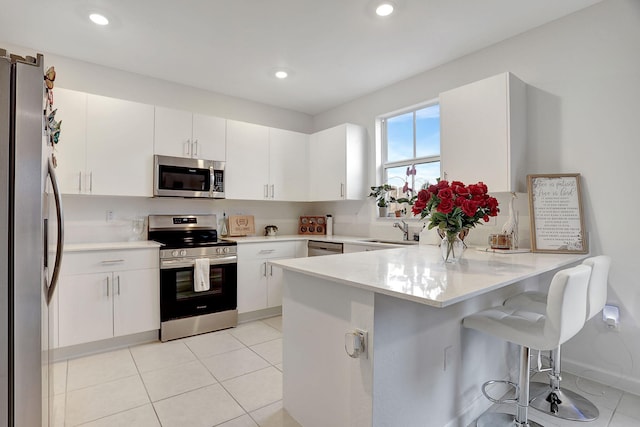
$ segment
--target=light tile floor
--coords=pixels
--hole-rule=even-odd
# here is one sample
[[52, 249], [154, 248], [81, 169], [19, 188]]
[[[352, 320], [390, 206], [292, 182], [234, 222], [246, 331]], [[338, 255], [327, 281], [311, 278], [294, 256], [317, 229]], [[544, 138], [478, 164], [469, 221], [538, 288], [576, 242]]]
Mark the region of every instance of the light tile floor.
[[282, 409], [282, 317], [276, 317], [241, 325], [235, 328], [164, 343], [152, 343], [56, 363], [54, 367], [56, 426], [117, 427], [174, 427], [301, 427]]
[[[640, 397], [614, 388], [567, 373], [563, 373], [561, 387], [578, 393], [592, 402], [598, 409], [600, 414], [598, 419], [590, 422], [570, 421], [562, 420], [533, 409], [529, 409], [529, 419], [537, 422], [546, 427], [640, 427]], [[498, 404], [491, 407], [489, 411], [515, 413], [514, 405]], [[546, 382], [547, 376], [543, 373], [538, 373], [531, 378], [535, 381]]]
[[[235, 328], [164, 343], [147, 344], [57, 363], [54, 367], [56, 426], [115, 427], [215, 427], [301, 427], [282, 409], [282, 317], [276, 317], [241, 325]], [[640, 427], [640, 397], [565, 373], [562, 386], [579, 393], [591, 400], [600, 410], [600, 419], [589, 423], [565, 421], [531, 410], [530, 418], [548, 427]], [[512, 405], [494, 405], [489, 411], [513, 412]], [[545, 374], [538, 374], [534, 379], [544, 382]]]

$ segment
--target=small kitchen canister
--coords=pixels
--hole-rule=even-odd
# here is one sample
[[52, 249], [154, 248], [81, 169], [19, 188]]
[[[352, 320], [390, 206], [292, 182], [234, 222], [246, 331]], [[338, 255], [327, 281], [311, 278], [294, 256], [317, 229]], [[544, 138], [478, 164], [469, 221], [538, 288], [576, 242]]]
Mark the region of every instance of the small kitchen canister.
[[326, 217], [326, 235], [328, 236], [332, 236], [333, 234], [333, 219], [331, 214], [327, 214]]

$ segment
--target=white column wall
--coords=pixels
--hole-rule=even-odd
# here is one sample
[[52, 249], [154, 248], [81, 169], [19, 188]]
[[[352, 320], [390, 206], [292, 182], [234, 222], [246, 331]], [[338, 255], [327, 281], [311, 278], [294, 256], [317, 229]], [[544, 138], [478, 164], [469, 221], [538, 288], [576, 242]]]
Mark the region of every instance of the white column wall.
[[[638, 141], [640, 130], [640, 0], [606, 0], [591, 7], [408, 79], [314, 117], [314, 129], [321, 129], [347, 121], [368, 127], [369, 135], [375, 135], [375, 120], [379, 115], [434, 98], [442, 91], [509, 70], [529, 84], [528, 95], [528, 120], [527, 173], [582, 173], [583, 201], [592, 254], [609, 254], [613, 260], [609, 283], [609, 302], [621, 307], [620, 332], [608, 332], [597, 318], [590, 321], [582, 332], [563, 347], [563, 367], [567, 370], [640, 394], [640, 281], [636, 272], [637, 244], [635, 218], [640, 209], [636, 186], [640, 145]], [[341, 222], [352, 221], [363, 229], [363, 208], [354, 206], [342, 215]], [[370, 170], [371, 186], [376, 182], [375, 172]], [[375, 164], [375, 150], [372, 150], [371, 164]]]

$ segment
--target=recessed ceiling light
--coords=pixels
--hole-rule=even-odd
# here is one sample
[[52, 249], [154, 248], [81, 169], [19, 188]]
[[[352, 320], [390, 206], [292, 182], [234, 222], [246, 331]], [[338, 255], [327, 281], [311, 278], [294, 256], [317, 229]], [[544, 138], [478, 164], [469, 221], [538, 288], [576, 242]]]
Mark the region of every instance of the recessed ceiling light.
[[276, 72], [275, 70], [274, 76], [279, 79], [284, 79], [288, 77], [289, 75], [289, 73], [287, 71], [283, 70], [277, 70]]
[[389, 2], [384, 2], [379, 4], [376, 8], [376, 14], [379, 16], [384, 17], [388, 16], [393, 13], [394, 9], [394, 7], [393, 3]]
[[101, 26], [105, 26], [109, 24], [109, 20], [103, 15], [98, 13], [92, 13], [89, 15], [89, 19], [94, 23]]

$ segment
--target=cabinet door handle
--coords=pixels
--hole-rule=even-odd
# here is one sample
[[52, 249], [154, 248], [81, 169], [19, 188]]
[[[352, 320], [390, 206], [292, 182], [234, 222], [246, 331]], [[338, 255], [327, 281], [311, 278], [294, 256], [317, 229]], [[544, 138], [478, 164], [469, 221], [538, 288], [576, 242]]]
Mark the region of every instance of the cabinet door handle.
[[259, 253], [262, 254], [267, 254], [272, 253], [276, 250], [274, 249], [261, 249]]
[[198, 142], [197, 138], [195, 141], [194, 139], [193, 145], [194, 149], [193, 150], [193, 157], [198, 157], [199, 155]]
[[345, 191], [344, 183], [341, 183], [340, 193], [340, 197], [343, 198], [345, 197], [345, 193], [344, 189]]
[[110, 285], [110, 278], [111, 277], [107, 276], [106, 281], [106, 294], [108, 298], [110, 295], [109, 291]]
[[183, 151], [185, 156], [190, 156], [190, 150], [191, 152], [190, 145], [190, 139], [187, 139], [185, 143], [183, 145]]
[[264, 262], [262, 263], [263, 269], [263, 277], [266, 277], [267, 275], [267, 267], [266, 262]]
[[118, 276], [116, 276], [117, 284], [117, 294], [119, 297], [120, 293], [120, 277]]
[[272, 278], [273, 274], [273, 265], [268, 266], [270, 267], [270, 275]]
[[103, 264], [108, 264], [121, 263], [125, 261], [124, 259], [115, 259], [111, 260], [104, 260], [100, 262]]
[[275, 196], [275, 186], [273, 183], [271, 186], [271, 198], [273, 199]]
[[90, 172], [90, 179], [89, 192], [92, 192], [92, 172]]
[[268, 198], [269, 197], [268, 190], [268, 184], [265, 184], [264, 187], [264, 198]]
[[80, 171], [79, 174], [78, 189], [80, 193], [82, 190], [82, 171]]

